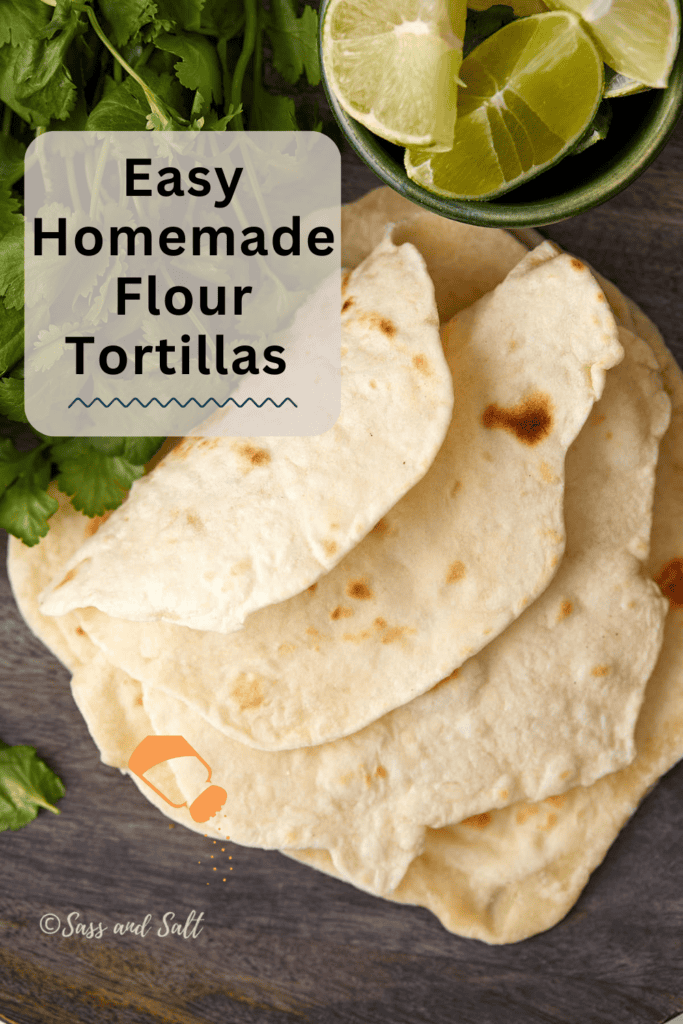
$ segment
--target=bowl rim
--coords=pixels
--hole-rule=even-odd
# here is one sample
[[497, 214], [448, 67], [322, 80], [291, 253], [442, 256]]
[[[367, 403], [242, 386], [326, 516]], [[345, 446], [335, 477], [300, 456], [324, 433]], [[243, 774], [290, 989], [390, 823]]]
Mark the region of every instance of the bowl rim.
[[375, 148], [381, 144], [380, 138], [345, 112], [328, 84], [322, 52], [322, 32], [325, 15], [331, 0], [320, 0], [318, 44], [322, 84], [331, 110], [343, 135], [360, 159], [386, 184], [403, 196], [427, 210], [447, 218], [486, 227], [532, 227], [553, 224], [589, 210], [609, 200], [631, 184], [657, 157], [668, 140], [683, 112], [683, 32], [666, 89], [651, 91], [660, 94], [653, 103], [653, 111], [647, 122], [634, 135], [627, 153], [617, 153], [588, 181], [575, 186], [559, 196], [520, 203], [493, 202], [484, 200], [457, 200], [432, 193], [411, 180], [404, 171], [398, 172], [376, 154]]

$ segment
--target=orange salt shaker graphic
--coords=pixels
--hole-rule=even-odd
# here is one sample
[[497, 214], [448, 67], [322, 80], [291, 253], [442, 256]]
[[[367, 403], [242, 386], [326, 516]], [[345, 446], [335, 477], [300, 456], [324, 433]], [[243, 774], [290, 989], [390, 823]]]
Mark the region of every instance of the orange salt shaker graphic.
[[[212, 768], [183, 736], [164, 736], [150, 735], [140, 742], [129, 758], [128, 768], [170, 806], [177, 808], [187, 806], [187, 800], [180, 803], [174, 803], [159, 789], [154, 784], [144, 777], [144, 773], [164, 761], [179, 757], [193, 756], [198, 759], [208, 772], [206, 783], [211, 782]], [[189, 805], [189, 812], [193, 820], [198, 823], [204, 823], [221, 810], [227, 799], [227, 792], [220, 786], [210, 785]]]

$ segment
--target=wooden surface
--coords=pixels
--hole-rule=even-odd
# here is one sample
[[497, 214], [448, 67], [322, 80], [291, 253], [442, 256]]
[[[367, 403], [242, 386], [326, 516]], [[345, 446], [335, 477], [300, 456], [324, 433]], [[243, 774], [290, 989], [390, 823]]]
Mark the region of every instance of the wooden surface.
[[[0, 1017], [17, 1024], [209, 1024], [283, 1024], [298, 1021], [323, 1024], [658, 1024], [683, 1011], [683, 765], [678, 766], [658, 785], [614, 845], [569, 917], [549, 932], [515, 946], [493, 947], [449, 935], [427, 911], [391, 905], [292, 862], [278, 854], [221, 845], [168, 823], [119, 772], [103, 766], [70, 695], [67, 673], [27, 631], [14, 605], [3, 568], [0, 579], [0, 735], [6, 742], [34, 744], [68, 786], [59, 818], [43, 812], [24, 830], [0, 835]], [[665, 151], [640, 180], [601, 209], [547, 229], [549, 236], [595, 265], [635, 299], [659, 324], [672, 347], [683, 357], [683, 122]], [[73, 911], [83, 924], [101, 922], [109, 928], [102, 939], [43, 934], [38, 923], [44, 914], [57, 914], [63, 923]], [[353, 199], [375, 185], [372, 175], [347, 153], [344, 159], [344, 199]], [[198, 938], [155, 935], [165, 912], [183, 924], [191, 911], [205, 914]], [[115, 922], [142, 922], [148, 912], [153, 918], [147, 935], [112, 935]]]

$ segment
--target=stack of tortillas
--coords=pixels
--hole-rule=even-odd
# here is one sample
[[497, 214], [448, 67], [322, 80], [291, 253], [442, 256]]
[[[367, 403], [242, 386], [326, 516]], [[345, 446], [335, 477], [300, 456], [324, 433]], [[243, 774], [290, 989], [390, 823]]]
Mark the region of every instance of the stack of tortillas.
[[34, 550], [10, 541], [10, 576], [19, 605], [30, 627], [73, 672], [72, 692], [106, 763], [127, 770], [131, 754], [147, 736], [182, 737], [212, 769], [212, 781], [228, 792], [224, 806], [203, 823], [194, 822], [188, 809], [205, 785], [206, 770], [196, 757], [175, 756], [135, 780], [141, 792], [175, 820], [209, 835], [282, 852], [382, 897], [429, 907], [452, 932], [497, 943], [518, 941], [553, 925], [567, 912], [618, 832], [654, 781], [683, 755], [683, 377], [656, 329], [638, 309], [579, 260], [546, 243], [531, 252], [506, 233], [447, 222], [382, 189], [345, 208], [343, 220], [342, 413], [335, 428], [319, 438], [188, 439], [167, 454], [106, 523], [81, 516], [62, 495], [48, 535]]

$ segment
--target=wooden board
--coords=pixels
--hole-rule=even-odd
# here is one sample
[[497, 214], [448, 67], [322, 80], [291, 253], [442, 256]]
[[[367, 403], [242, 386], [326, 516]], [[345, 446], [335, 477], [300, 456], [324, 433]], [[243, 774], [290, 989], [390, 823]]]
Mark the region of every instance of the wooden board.
[[[254, 851], [212, 841], [167, 823], [120, 773], [103, 765], [70, 696], [67, 673], [26, 629], [14, 605], [4, 569], [0, 571], [0, 736], [10, 744], [34, 744], [67, 784], [59, 818], [43, 812], [27, 829], [0, 835], [0, 1018], [19, 1024], [276, 1024], [299, 1021], [315, 1024], [647, 1024], [661, 1024], [683, 1009], [683, 764], [668, 773], [624, 830], [568, 918], [549, 932], [514, 946], [493, 947], [449, 935], [428, 912], [375, 899], [270, 852]], [[652, 315], [683, 362], [683, 123], [664, 152], [640, 180], [603, 207], [546, 230], [550, 236], [600, 269]], [[354, 199], [378, 183], [348, 152], [344, 156], [344, 200]], [[40, 919], [67, 929], [69, 914], [73, 923], [107, 926], [102, 938], [43, 933]], [[156, 934], [166, 913], [183, 926], [192, 912], [203, 915], [195, 937]], [[114, 935], [114, 924], [141, 923], [150, 915], [145, 935]]]

